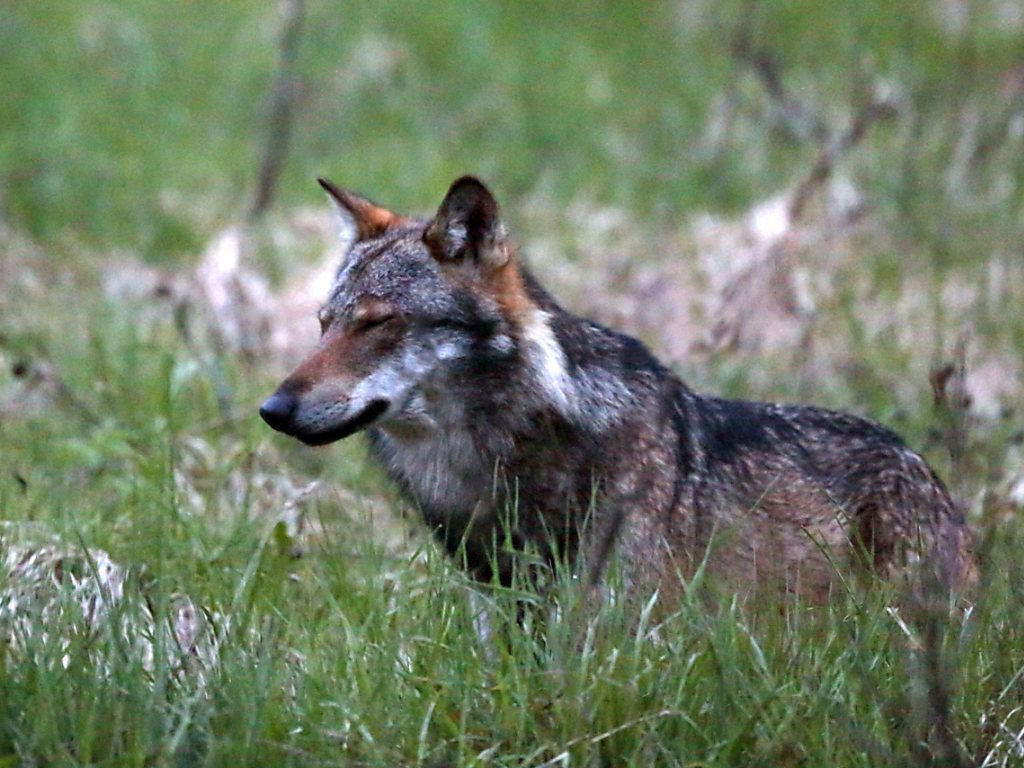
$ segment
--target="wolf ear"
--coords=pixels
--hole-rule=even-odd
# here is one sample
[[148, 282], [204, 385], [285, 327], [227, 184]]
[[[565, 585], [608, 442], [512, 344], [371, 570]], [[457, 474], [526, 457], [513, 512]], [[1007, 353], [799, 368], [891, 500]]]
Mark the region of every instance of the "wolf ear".
[[504, 266], [510, 258], [506, 231], [500, 219], [498, 204], [486, 186], [474, 177], [466, 176], [457, 180], [452, 184], [435, 217], [427, 226], [423, 240], [437, 260], [443, 263], [456, 263], [471, 262], [492, 271]]
[[318, 182], [335, 204], [341, 220], [342, 237], [352, 243], [360, 242], [379, 236], [391, 228], [406, 222], [405, 218], [352, 192], [342, 189], [323, 177], [319, 177]]

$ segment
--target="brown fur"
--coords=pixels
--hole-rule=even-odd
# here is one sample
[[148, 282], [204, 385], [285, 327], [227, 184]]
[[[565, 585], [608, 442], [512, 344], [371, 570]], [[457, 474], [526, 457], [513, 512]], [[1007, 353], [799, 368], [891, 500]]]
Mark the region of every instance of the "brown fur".
[[808, 406], [727, 401], [694, 393], [635, 340], [565, 312], [520, 263], [488, 190], [473, 178], [455, 181], [435, 217], [421, 222], [395, 214], [324, 182], [355, 239], [324, 310], [324, 334], [318, 347], [265, 403], [261, 413], [272, 427], [316, 445], [367, 429], [373, 452], [446, 548], [479, 579], [511, 583], [516, 572], [562, 561], [598, 586], [614, 559], [628, 590], [674, 592], [703, 568], [715, 582], [737, 591], [782, 590], [822, 601], [867, 568], [887, 577], [926, 570], [954, 589], [973, 580], [970, 533], [950, 495], [931, 469], [892, 432], [864, 419]]

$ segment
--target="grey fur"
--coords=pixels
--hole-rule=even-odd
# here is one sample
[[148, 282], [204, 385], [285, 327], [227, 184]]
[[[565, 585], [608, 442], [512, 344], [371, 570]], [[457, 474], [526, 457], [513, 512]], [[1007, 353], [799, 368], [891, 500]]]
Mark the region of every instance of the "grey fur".
[[[467, 177], [454, 183], [436, 217], [428, 221], [410, 220], [325, 185], [341, 208], [349, 230], [371, 233], [353, 244], [324, 308], [325, 332], [319, 346], [260, 410], [273, 427], [314, 445], [366, 428], [374, 454], [447, 548], [480, 579], [510, 581], [521, 551], [532, 547], [548, 561], [563, 560], [598, 583], [613, 554], [630, 589], [673, 591], [706, 562], [707, 570], [735, 589], [768, 586], [824, 600], [844, 573], [866, 565], [887, 576], [903, 573], [912, 562], [925, 561], [951, 586], [962, 587], [972, 578], [970, 535], [956, 506], [935, 473], [891, 431], [864, 419], [808, 406], [736, 402], [698, 395], [659, 363], [638, 341], [566, 312], [518, 262], [490, 194], [480, 182]], [[387, 228], [360, 226], [360, 216], [387, 223]]]

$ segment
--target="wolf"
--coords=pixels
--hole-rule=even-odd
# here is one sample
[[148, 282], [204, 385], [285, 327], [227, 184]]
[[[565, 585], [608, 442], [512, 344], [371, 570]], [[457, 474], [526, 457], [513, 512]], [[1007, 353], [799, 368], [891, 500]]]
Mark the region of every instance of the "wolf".
[[675, 592], [700, 570], [742, 591], [766, 587], [823, 602], [852, 571], [872, 571], [888, 577], [924, 563], [954, 590], [968, 584], [972, 575], [971, 537], [959, 509], [934, 471], [891, 430], [863, 418], [811, 406], [734, 401], [698, 394], [656, 359], [640, 341], [573, 314], [560, 306], [523, 264], [501, 218], [497, 201], [482, 181], [468, 176], [454, 181], [432, 219], [418, 219], [399, 214], [324, 179], [318, 180], [336, 206], [348, 248], [319, 317], [322, 334], [317, 346], [262, 405], [260, 415], [272, 428], [316, 447], [365, 431], [373, 454], [446, 549], [479, 581], [512, 584], [518, 569], [564, 565], [591, 586], [599, 585], [612, 561], [628, 592]]

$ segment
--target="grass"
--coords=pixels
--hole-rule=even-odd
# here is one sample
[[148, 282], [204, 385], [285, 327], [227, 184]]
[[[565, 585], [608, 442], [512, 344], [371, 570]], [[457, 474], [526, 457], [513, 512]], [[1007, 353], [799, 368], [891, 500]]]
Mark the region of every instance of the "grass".
[[[977, 2], [963, 19], [943, 3], [596, 3], [571, 8], [541, 3], [309, 4], [297, 65], [297, 123], [274, 211], [253, 229], [259, 265], [281, 289], [309, 269], [320, 235], [303, 234], [305, 207], [322, 204], [311, 178], [324, 173], [403, 210], [428, 211], [454, 176], [473, 170], [492, 182], [528, 258], [571, 304], [641, 333], [701, 388], [741, 397], [803, 399], [862, 412], [895, 427], [924, 452], [962, 497], [981, 544], [983, 583], [969, 611], [898, 599], [887, 585], [788, 611], [692, 598], [681, 605], [654, 604], [639, 620], [621, 605], [587, 612], [570, 579], [558, 581], [546, 621], [530, 632], [515, 623], [517, 593], [477, 590], [431, 545], [355, 440], [314, 452], [271, 435], [254, 413], [286, 368], [277, 356], [243, 354], [217, 339], [190, 277], [206, 243], [250, 206], [280, 20], [272, 8], [241, 2], [175, 6], [144, 0], [123, 4], [41, 0], [0, 10], [0, 515], [5, 574], [0, 610], [0, 768], [7, 765], [897, 765], [1015, 765], [1024, 761], [1024, 580], [1020, 563], [1022, 276], [1019, 28], [1009, 3]], [[832, 226], [824, 187], [786, 263], [809, 276], [815, 307], [800, 327], [813, 345], [757, 343], [675, 355], [657, 329], [614, 307], [650, 308], [643, 271], [713, 292], [695, 222], [707, 210], [728, 229], [752, 206], [805, 180], [828, 135], [840, 133], [880, 81], [894, 96], [895, 116], [876, 123], [832, 171], [866, 200], [856, 226]], [[972, 408], [964, 437], [933, 406], [927, 376], [966, 332]], [[125, 570], [123, 588], [102, 579], [103, 553]], [[683, 333], [709, 318], [677, 310], [668, 324]], [[482, 640], [475, 625], [483, 605], [500, 641]], [[948, 459], [950, 439], [967, 440], [962, 462]]]

